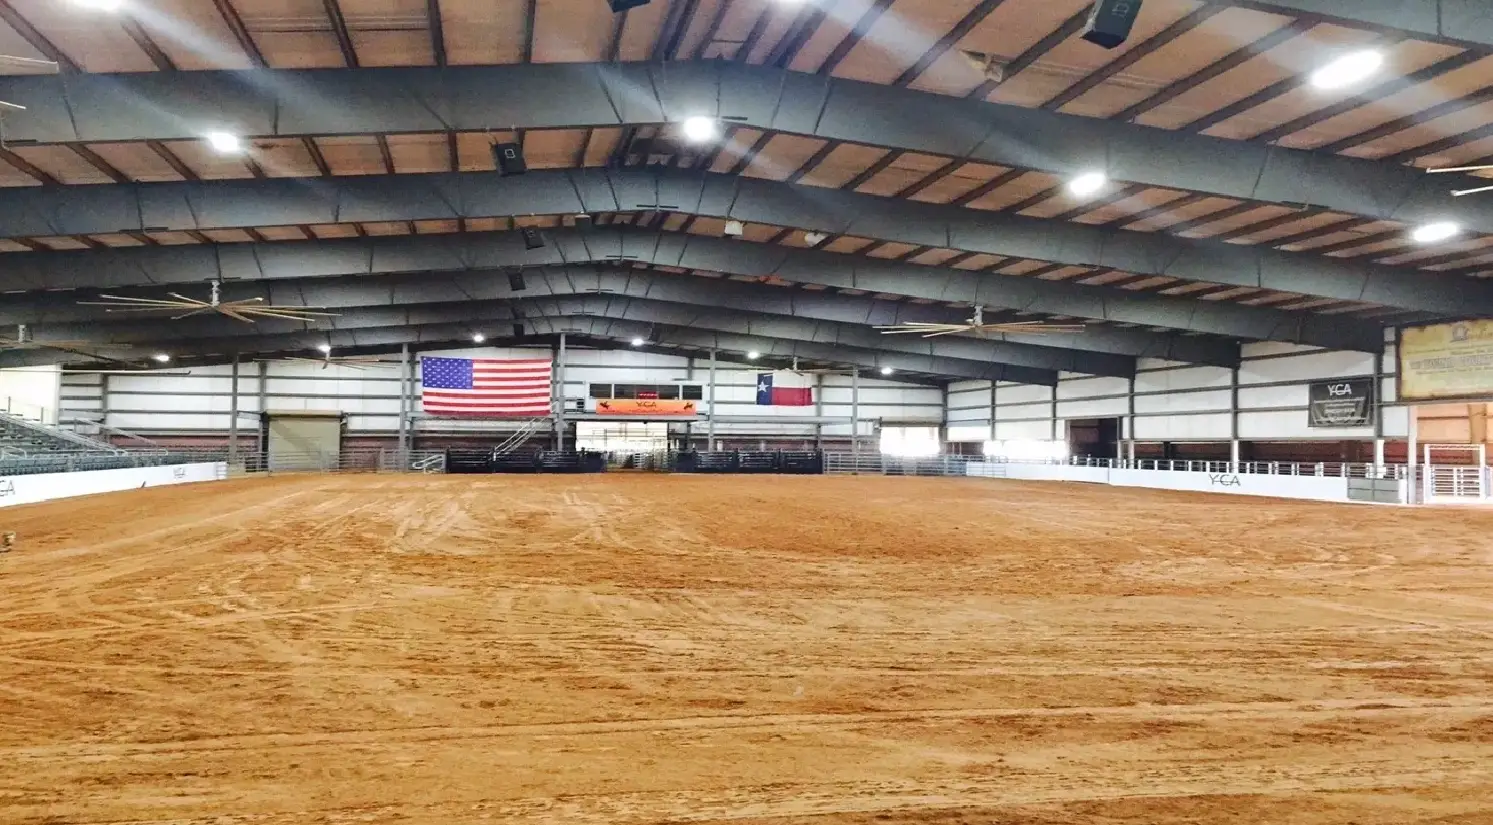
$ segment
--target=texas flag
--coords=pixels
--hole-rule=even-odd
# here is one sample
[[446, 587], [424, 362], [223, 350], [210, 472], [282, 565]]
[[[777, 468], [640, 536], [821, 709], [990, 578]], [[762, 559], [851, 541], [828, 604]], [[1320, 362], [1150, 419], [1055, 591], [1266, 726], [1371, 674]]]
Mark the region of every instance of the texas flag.
[[813, 406], [813, 396], [812, 382], [809, 376], [794, 371], [777, 371], [770, 373], [759, 373], [757, 379], [757, 404], [777, 406]]

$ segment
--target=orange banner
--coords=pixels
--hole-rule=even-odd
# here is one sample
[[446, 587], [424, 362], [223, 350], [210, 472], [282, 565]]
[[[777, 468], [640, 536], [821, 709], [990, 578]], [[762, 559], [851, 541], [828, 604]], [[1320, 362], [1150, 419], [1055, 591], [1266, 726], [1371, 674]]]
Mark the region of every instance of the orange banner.
[[653, 400], [609, 399], [596, 401], [596, 414], [605, 415], [669, 416], [692, 417], [698, 413], [699, 402], [687, 400]]

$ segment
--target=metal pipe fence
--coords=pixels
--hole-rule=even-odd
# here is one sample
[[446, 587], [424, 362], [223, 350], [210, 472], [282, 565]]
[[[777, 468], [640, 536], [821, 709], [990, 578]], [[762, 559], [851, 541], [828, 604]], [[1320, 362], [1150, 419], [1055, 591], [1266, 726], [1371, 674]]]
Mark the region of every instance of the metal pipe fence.
[[[445, 472], [445, 451], [384, 449], [373, 448], [325, 452], [277, 453], [272, 455], [254, 454], [239, 456], [230, 467], [230, 472], [250, 473], [301, 472]], [[226, 447], [209, 448], [157, 449], [129, 449], [109, 452], [91, 451], [52, 451], [28, 455], [0, 455], [0, 476], [11, 476], [134, 468], [169, 465], [229, 461]]]
[[1037, 459], [1027, 460], [996, 457], [942, 455], [927, 457], [899, 457], [882, 454], [825, 453], [825, 470], [826, 474], [864, 474], [938, 476], [964, 476], [970, 464], [1000, 464], [1043, 465], [1186, 472], [1386, 479], [1403, 479], [1407, 477], [1406, 465], [1377, 465], [1370, 463], [1338, 462], [1240, 462], [1193, 460], [1144, 459], [1134, 460], [1111, 458], [1079, 457], [1045, 460]]

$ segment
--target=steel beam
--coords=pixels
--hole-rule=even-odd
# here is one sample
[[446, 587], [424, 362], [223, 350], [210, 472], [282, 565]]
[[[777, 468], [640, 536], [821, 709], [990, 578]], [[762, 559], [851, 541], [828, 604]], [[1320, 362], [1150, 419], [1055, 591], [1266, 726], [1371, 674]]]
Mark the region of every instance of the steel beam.
[[[938, 95], [908, 89], [722, 61], [309, 70], [23, 76], [0, 77], [0, 98], [29, 107], [26, 117], [7, 121], [7, 141], [13, 145], [94, 142], [197, 140], [208, 131], [222, 128], [250, 138], [486, 131], [497, 125], [512, 129], [632, 128], [674, 122], [698, 115], [719, 117], [737, 126], [865, 144], [1067, 176], [1102, 167], [1113, 180], [1253, 201], [1314, 206], [1370, 217], [1417, 223], [1441, 218], [1452, 205], [1447, 193], [1462, 181], [1437, 179], [1401, 165], [1164, 130], [1127, 123]], [[1493, 199], [1457, 204], [1458, 219], [1472, 231], [1493, 232]], [[1468, 30], [1475, 30], [1477, 10], [1468, 5]]]
[[[345, 308], [340, 315], [318, 326], [327, 332], [467, 322], [474, 332], [490, 333], [493, 327], [537, 317], [593, 317], [703, 329], [726, 333], [839, 345], [861, 349], [989, 362], [1042, 370], [1125, 377], [1135, 374], [1136, 360], [1132, 357], [1061, 349], [1014, 342], [950, 336], [926, 339], [917, 336], [883, 335], [865, 325], [718, 308], [683, 305], [654, 300], [595, 294], [546, 298]], [[306, 324], [269, 318], [248, 324], [216, 315], [173, 321], [142, 321], [35, 328], [31, 337], [37, 342], [87, 340], [105, 348], [112, 344], [139, 344], [168, 351], [181, 343], [199, 339], [244, 338], [248, 348], [258, 336], [306, 331]]]
[[1308, 16], [1352, 27], [1392, 33], [1403, 33], [1416, 38], [1455, 44], [1486, 51], [1493, 46], [1493, 12], [1485, 0], [1204, 0], [1212, 4], [1237, 6], [1293, 16]]
[[1125, 290], [914, 264], [677, 233], [612, 228], [549, 230], [545, 248], [527, 250], [519, 233], [508, 232], [438, 236], [408, 236], [167, 248], [159, 247], [8, 254], [0, 274], [0, 291], [59, 289], [116, 289], [133, 286], [198, 284], [204, 293], [208, 279], [253, 281], [480, 270], [520, 266], [645, 263], [892, 294], [940, 301], [1204, 333], [1254, 340], [1273, 340], [1352, 350], [1375, 351], [1383, 344], [1381, 327], [1364, 321], [1216, 302], [1204, 302]]
[[9, 237], [65, 236], [157, 230], [194, 231], [271, 226], [468, 219], [504, 215], [558, 215], [661, 210], [911, 244], [1230, 285], [1267, 289], [1444, 314], [1493, 314], [1493, 284], [1469, 278], [1275, 250], [1267, 245], [1247, 246], [879, 197], [860, 193], [710, 173], [648, 169], [540, 170], [521, 177], [504, 177], [496, 173], [397, 175], [342, 178], [333, 184], [283, 179], [141, 184], [95, 187], [36, 187], [0, 196], [0, 232]]
[[[686, 347], [703, 350], [713, 348], [732, 353], [760, 352], [767, 359], [797, 358], [874, 369], [888, 366], [899, 372], [957, 379], [998, 380], [1055, 386], [1058, 372], [913, 353], [864, 350], [833, 343], [776, 338], [763, 335], [669, 327], [653, 323], [590, 317], [543, 317], [522, 320], [532, 336], [564, 334], [620, 342], [644, 336], [655, 345]], [[312, 353], [319, 344], [331, 344], [334, 352], [365, 351], [397, 351], [402, 344], [416, 344], [427, 350], [434, 346], [470, 347], [472, 323], [468, 322], [277, 334], [248, 339], [241, 336], [173, 342], [173, 358], [184, 363], [217, 363], [228, 358], [235, 347], [259, 356]], [[0, 368], [57, 362], [57, 355], [43, 350], [22, 350], [0, 354]]]

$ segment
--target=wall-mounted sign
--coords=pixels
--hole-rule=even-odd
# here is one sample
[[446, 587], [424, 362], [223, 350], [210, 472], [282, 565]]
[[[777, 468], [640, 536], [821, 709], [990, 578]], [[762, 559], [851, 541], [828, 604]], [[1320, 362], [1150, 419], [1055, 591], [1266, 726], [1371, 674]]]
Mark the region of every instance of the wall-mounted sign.
[[1355, 379], [1312, 383], [1309, 388], [1309, 428], [1336, 428], [1369, 426], [1373, 421], [1374, 383], [1372, 379]]
[[596, 401], [595, 410], [598, 415], [615, 415], [673, 417], [693, 417], [697, 415], [700, 402], [689, 400], [606, 399]]
[[1485, 399], [1493, 397], [1493, 320], [1484, 319], [1401, 328], [1398, 353], [1399, 369], [1399, 399], [1409, 401], [1423, 401], [1469, 399]]

